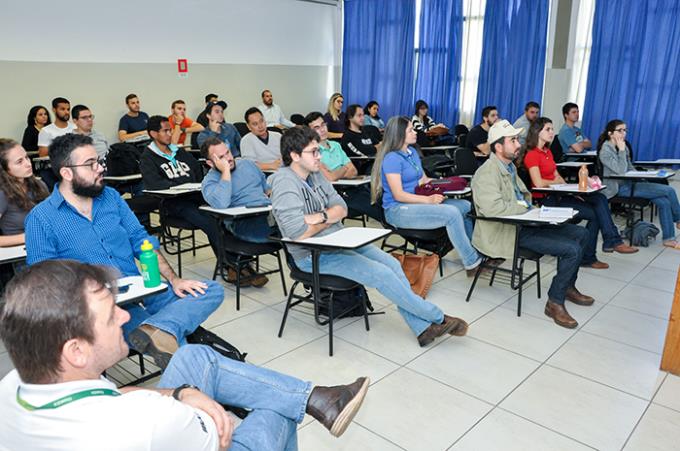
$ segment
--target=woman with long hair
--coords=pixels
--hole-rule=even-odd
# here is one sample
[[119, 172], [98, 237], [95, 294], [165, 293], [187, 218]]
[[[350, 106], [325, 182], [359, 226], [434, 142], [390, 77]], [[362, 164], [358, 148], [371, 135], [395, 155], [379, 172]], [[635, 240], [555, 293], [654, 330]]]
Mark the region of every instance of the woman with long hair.
[[[542, 200], [543, 205], [573, 208], [579, 212], [576, 218], [587, 221], [586, 228], [588, 232], [588, 242], [580, 266], [596, 269], [605, 269], [609, 267], [607, 263], [599, 261], [596, 254], [598, 233], [602, 233], [604, 252], [633, 253], [639, 250], [625, 244], [612, 219], [607, 199], [603, 194], [597, 193], [581, 196], [558, 196], [534, 192], [531, 196]], [[559, 173], [551, 151], [550, 145], [555, 137], [555, 132], [552, 121], [546, 117], [540, 117], [530, 125], [526, 140], [526, 152], [523, 157], [522, 163], [529, 173], [532, 187], [544, 188], [556, 184], [562, 184], [566, 183]]]
[[379, 105], [377, 101], [371, 99], [364, 108], [365, 117], [364, 115], [364, 125], [369, 125], [373, 126], [377, 128], [383, 133], [385, 126], [384, 120], [379, 116]]
[[473, 276], [481, 261], [481, 257], [470, 242], [473, 230], [472, 221], [466, 216], [471, 207], [469, 201], [458, 199], [448, 199], [439, 194], [427, 196], [414, 194], [416, 187], [431, 181], [424, 173], [418, 153], [413, 146], [416, 142], [416, 134], [408, 117], [391, 117], [387, 124], [383, 143], [377, 155], [373, 169], [371, 182], [372, 202], [382, 199], [382, 204], [387, 222], [396, 227], [428, 230], [446, 226], [448, 237], [460, 256], [469, 276]]
[[51, 124], [51, 121], [48, 110], [43, 106], [37, 105], [30, 108], [27, 118], [27, 126], [24, 131], [21, 145], [27, 151], [38, 151], [38, 136], [41, 129], [45, 126]]
[[[448, 133], [448, 127], [442, 123], [436, 123], [428, 114], [429, 106], [423, 99], [416, 101], [415, 108], [415, 113], [411, 119], [412, 126], [421, 139], [421, 143], [426, 144], [447, 145], [453, 143], [453, 136]], [[434, 135], [430, 136], [431, 133], [437, 133]], [[441, 129], [438, 134], [437, 129]]]
[[341, 93], [334, 93], [330, 98], [328, 104], [327, 111], [324, 115], [324, 121], [326, 122], [328, 130], [328, 135], [330, 139], [337, 139], [342, 138], [345, 128], [345, 114], [342, 110], [344, 99]]
[[[632, 182], [616, 180], [607, 177], [613, 175], [621, 175], [634, 169], [626, 142], [627, 128], [624, 121], [617, 119], [608, 122], [598, 141], [597, 147], [599, 160], [603, 167], [603, 176], [606, 180], [607, 186], [603, 192], [609, 198], [618, 195], [624, 197], [630, 196], [632, 188]], [[650, 200], [658, 207], [660, 226], [661, 224], [663, 245], [676, 249], [680, 249], [680, 241], [676, 240], [676, 227], [680, 229], [680, 207], [677, 194], [672, 186], [654, 183], [641, 182], [635, 183], [634, 196]]]
[[38, 203], [46, 198], [49, 194], [46, 185], [33, 175], [32, 164], [23, 147], [13, 140], [0, 138], [0, 233], [0, 247], [19, 245], [25, 243], [24, 230], [24, 220], [29, 211]]

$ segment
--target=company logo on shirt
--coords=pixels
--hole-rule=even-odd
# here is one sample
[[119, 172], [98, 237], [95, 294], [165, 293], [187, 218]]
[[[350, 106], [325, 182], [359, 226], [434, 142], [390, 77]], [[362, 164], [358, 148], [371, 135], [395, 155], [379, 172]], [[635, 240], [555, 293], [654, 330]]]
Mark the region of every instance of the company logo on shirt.
[[188, 177], [190, 174], [190, 167], [186, 163], [181, 161], [177, 161], [177, 166], [169, 162], [160, 164], [161, 168], [169, 179], [172, 179], [184, 177]]

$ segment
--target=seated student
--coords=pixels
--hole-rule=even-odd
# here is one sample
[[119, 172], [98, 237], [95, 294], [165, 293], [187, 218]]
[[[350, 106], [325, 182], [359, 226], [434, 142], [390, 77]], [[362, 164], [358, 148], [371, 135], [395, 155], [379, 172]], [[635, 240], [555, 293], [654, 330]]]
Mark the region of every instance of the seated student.
[[586, 137], [584, 136], [582, 130], [575, 125], [579, 120], [579, 107], [574, 103], [568, 102], [562, 108], [562, 112], [565, 122], [559, 132], [558, 138], [564, 152], [574, 152], [579, 153], [583, 151], [591, 149], [592, 145], [591, 141]]
[[125, 100], [128, 112], [119, 119], [118, 135], [119, 139], [122, 142], [148, 139], [147, 128], [148, 114], [141, 110], [139, 98], [136, 94], [132, 93], [126, 96]]
[[52, 100], [52, 106], [55, 117], [54, 123], [44, 126], [40, 131], [38, 137], [38, 150], [41, 157], [47, 156], [48, 151], [48, 147], [56, 137], [74, 132], [75, 126], [69, 122], [70, 118], [70, 103], [66, 98], [58, 97]]
[[[621, 120], [616, 119], [607, 123], [606, 127], [598, 139], [599, 159], [603, 167], [603, 176], [606, 187], [603, 192], [609, 199], [616, 195], [627, 197], [631, 195], [632, 183], [628, 181], [615, 180], [607, 177], [611, 175], [621, 175], [629, 171], [634, 170], [626, 144], [626, 137], [627, 131], [626, 124]], [[680, 249], [680, 241], [675, 239], [676, 233], [674, 226], [680, 229], [680, 206], [675, 189], [669, 185], [642, 182], [644, 183], [635, 183], [634, 196], [651, 200], [657, 206], [659, 213], [659, 219], [662, 231], [663, 246]]]
[[42, 129], [44, 127], [52, 123], [48, 112], [45, 106], [37, 105], [30, 108], [27, 118], [27, 126], [24, 131], [21, 144], [24, 149], [29, 152], [38, 151], [38, 139], [39, 133]]
[[[204, 198], [211, 207], [221, 209], [243, 206], [264, 206], [272, 204], [268, 196], [271, 190], [262, 172], [255, 163], [247, 159], [235, 160], [226, 143], [215, 137], [208, 137], [201, 146], [201, 156], [206, 159], [206, 164], [211, 168], [203, 180], [201, 189]], [[265, 243], [269, 241], [268, 237], [275, 232], [275, 228], [271, 227], [266, 214], [234, 221], [225, 220], [225, 226], [236, 236], [246, 241]]]
[[165, 368], [178, 346], [186, 343], [185, 336], [190, 334], [218, 308], [224, 298], [223, 287], [213, 281], [201, 282], [179, 278], [159, 251], [159, 241], [147, 233], [118, 192], [105, 186], [103, 179], [104, 170], [89, 137], [71, 134], [55, 139], [49, 149], [52, 168], [60, 182], [49, 197], [32, 209], [25, 220], [27, 261], [30, 266], [43, 260], [72, 259], [89, 263], [113, 266], [124, 276], [139, 276], [140, 272], [135, 263], [141, 252], [140, 246], [146, 240], [152, 243], [158, 257], [160, 271], [171, 287], [165, 292], [145, 298], [143, 308], [136, 304], [126, 307], [132, 318], [124, 327], [125, 337], [137, 351], [151, 355], [159, 367]]
[[380, 132], [384, 132], [385, 125], [384, 120], [378, 115], [379, 111], [379, 104], [374, 100], [370, 100], [364, 108], [365, 117], [364, 115], [364, 125], [370, 125], [378, 128]]
[[485, 155], [489, 155], [491, 151], [488, 139], [488, 134], [490, 127], [498, 121], [499, 117], [497, 109], [495, 106], [485, 106], [482, 110], [482, 122], [471, 129], [467, 135], [465, 147], [472, 149], [477, 156]]
[[0, 247], [16, 246], [25, 243], [24, 226], [24, 220], [29, 211], [38, 203], [45, 199], [49, 194], [45, 183], [36, 178], [33, 174], [31, 161], [23, 147], [13, 140], [0, 138]]
[[250, 132], [243, 137], [241, 141], [241, 154], [242, 158], [252, 160], [262, 171], [276, 171], [281, 165], [281, 159], [280, 146], [281, 134], [276, 132], [270, 132], [267, 128], [267, 124], [261, 111], [255, 107], [251, 107], [244, 113], [244, 118]]
[[224, 110], [228, 107], [225, 101], [217, 101], [208, 104], [205, 110], [206, 116], [208, 120], [208, 124], [202, 132], [198, 135], [197, 142], [200, 147], [208, 137], [215, 136], [227, 144], [235, 158], [241, 155], [240, 150], [241, 136], [233, 124], [226, 123], [224, 119]]
[[345, 130], [345, 114], [342, 110], [344, 99], [341, 93], [334, 93], [330, 98], [328, 104], [327, 111], [323, 116], [328, 128], [328, 134], [330, 139], [341, 139]]
[[197, 133], [203, 131], [204, 127], [186, 116], [186, 106], [184, 100], [175, 100], [171, 106], [172, 113], [168, 118], [172, 131], [171, 140], [172, 144], [184, 145], [187, 133]]
[[[207, 116], [207, 108], [210, 104], [218, 102], [219, 96], [213, 93], [209, 93], [204, 97], [205, 103], [205, 107], [201, 113], [200, 112], [196, 120], [197, 122], [206, 128], [209, 124], [209, 120]], [[222, 102], [225, 106], [223, 109], [226, 107], [226, 102]]]
[[[305, 124], [319, 135], [319, 147], [321, 155], [320, 170], [327, 179], [332, 182], [345, 178], [352, 178], [357, 176], [357, 169], [343, 150], [338, 142], [329, 140], [327, 126], [320, 112], [311, 112], [305, 118]], [[339, 190], [339, 194], [343, 197], [348, 207], [352, 210], [368, 216], [378, 221], [382, 221], [382, 210], [377, 206], [371, 203], [369, 185], [363, 185]]]
[[[319, 237], [342, 229], [341, 221], [347, 214], [346, 204], [330, 183], [320, 172], [319, 136], [308, 127], [296, 128], [285, 131], [281, 144], [282, 155], [284, 166], [271, 176], [273, 212], [282, 235], [297, 240], [315, 236]], [[356, 250], [352, 250], [321, 253], [319, 260], [320, 273], [341, 276], [376, 289], [397, 305], [399, 312], [418, 339], [419, 346], [426, 346], [442, 335], [449, 334], [461, 336], [466, 334], [468, 326], [464, 320], [446, 315], [436, 306], [426, 301], [414, 293], [399, 263], [396, 259], [372, 245], [366, 245]], [[312, 273], [312, 260], [310, 251], [295, 245], [286, 244], [287, 248], [299, 269]]]
[[[489, 159], [476, 172], [472, 180], [472, 186], [475, 208], [478, 216], [495, 217], [522, 214], [531, 209], [531, 197], [525, 185], [517, 175], [514, 160], [518, 157], [520, 146], [517, 136], [522, 131], [514, 128], [506, 119], [493, 124], [489, 131], [489, 141], [492, 152]], [[576, 320], [570, 316], [564, 305], [565, 299], [580, 305], [592, 305], [594, 301], [592, 297], [581, 294], [575, 287], [576, 279], [589, 236], [584, 228], [571, 224], [564, 224], [558, 227], [543, 228], [535, 227], [522, 227], [519, 237], [519, 246], [541, 254], [556, 256], [558, 261], [556, 273], [551, 283], [544, 313], [562, 327], [575, 328], [578, 324]], [[513, 258], [515, 243], [515, 226], [492, 221], [478, 220], [473, 233], [473, 244], [484, 254], [491, 257]]]
[[109, 145], [104, 135], [93, 129], [94, 123], [94, 115], [88, 107], [83, 105], [75, 105], [72, 110], [72, 114], [73, 122], [76, 127], [73, 133], [79, 134], [90, 137], [100, 159], [105, 159], [109, 151]]
[[[0, 318], [0, 334], [15, 368], [0, 381], [0, 408], [6, 419], [0, 423], [3, 448], [17, 450], [206, 450], [297, 450], [296, 428], [307, 412], [337, 437], [344, 432], [361, 406], [370, 382], [366, 377], [358, 378], [353, 384], [324, 387], [267, 369], [227, 358], [205, 345], [187, 345], [178, 350], [161, 377], [157, 387], [118, 387], [101, 375], [129, 354], [122, 332], [131, 316], [115, 304], [116, 279], [109, 268], [65, 260], [40, 263], [21, 273], [10, 283]], [[252, 410], [237, 428], [219, 402]]]
[[262, 103], [258, 108], [262, 113], [265, 119], [267, 127], [275, 127], [281, 129], [290, 128], [296, 126], [293, 122], [286, 118], [282, 110], [279, 105], [273, 103], [273, 96], [271, 90], [266, 89], [261, 92]]
[[[588, 241], [580, 266], [598, 269], [607, 269], [609, 264], [597, 260], [596, 252], [598, 233], [602, 232], [604, 252], [634, 253], [639, 250], [624, 243], [612, 218], [607, 199], [602, 193], [595, 193], [585, 196], [563, 196], [547, 195], [535, 191], [533, 197], [543, 199], [542, 204], [549, 206], [555, 206], [573, 208], [579, 212], [577, 219], [587, 220]], [[559, 173], [549, 146], [555, 135], [552, 122], [549, 118], [541, 117], [531, 124], [527, 137], [526, 144], [527, 150], [522, 162], [528, 171], [531, 179], [532, 187], [548, 187], [554, 184], [562, 184], [566, 183]]]
[[530, 126], [538, 117], [540, 109], [540, 106], [537, 102], [531, 101], [525, 105], [524, 112], [512, 125], [517, 129], [521, 129], [522, 131], [518, 138], [521, 145], [524, 146], [526, 142], [526, 139]]
[[441, 227], [446, 227], [449, 239], [456, 249], [469, 276], [474, 276], [481, 261], [481, 257], [470, 242], [473, 230], [472, 220], [467, 217], [470, 207], [470, 202], [460, 199], [448, 199], [439, 194], [428, 196], [418, 195], [414, 193], [417, 186], [427, 183], [431, 180], [424, 173], [418, 153], [414, 147], [417, 137], [412, 125], [407, 117], [390, 117], [385, 132], [385, 140], [372, 170], [372, 199], [375, 203], [381, 197], [386, 221], [396, 227], [415, 229], [435, 229]]
[[[421, 138], [426, 137], [426, 133], [439, 128], [447, 129], [446, 125], [441, 123], [437, 123], [428, 115], [429, 107], [427, 103], [423, 100], [418, 100], [415, 105], [415, 112], [411, 120], [412, 125], [414, 130]], [[436, 136], [434, 139], [435, 144], [441, 145], [450, 144], [453, 142], [453, 138], [450, 134]], [[425, 144], [430, 144], [430, 139], [425, 139]]]
[[341, 141], [341, 146], [348, 156], [363, 157], [371, 157], [375, 156], [380, 145], [380, 137], [370, 135], [363, 130], [364, 116], [364, 112], [360, 104], [352, 104], [347, 109], [345, 119], [345, 132]]

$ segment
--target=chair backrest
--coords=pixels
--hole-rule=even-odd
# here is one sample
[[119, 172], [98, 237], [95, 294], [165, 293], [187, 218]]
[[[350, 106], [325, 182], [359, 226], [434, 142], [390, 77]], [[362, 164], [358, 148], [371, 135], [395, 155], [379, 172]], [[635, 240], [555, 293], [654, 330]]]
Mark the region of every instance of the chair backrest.
[[298, 113], [295, 113], [290, 116], [290, 121], [294, 123], [296, 125], [304, 125], [305, 123], [305, 119], [303, 115]]
[[473, 150], [469, 148], [460, 148], [456, 150], [454, 155], [455, 163], [455, 175], [474, 175], [478, 167], [477, 161]]
[[455, 167], [455, 161], [444, 155], [432, 155], [421, 158], [424, 172], [428, 177], [435, 178], [444, 177], [453, 175], [453, 170]]
[[248, 125], [244, 122], [236, 122], [234, 123], [233, 124], [235, 128], [236, 128], [240, 135], [242, 137], [249, 133]]
[[376, 127], [372, 125], [363, 125], [362, 130], [366, 136], [370, 137], [372, 141], [377, 143], [382, 141], [382, 134], [381, 134], [379, 129]]
[[563, 162], [565, 158], [564, 155], [564, 151], [558, 138], [556, 134], [550, 146], [553, 155], [554, 161], [557, 163]]

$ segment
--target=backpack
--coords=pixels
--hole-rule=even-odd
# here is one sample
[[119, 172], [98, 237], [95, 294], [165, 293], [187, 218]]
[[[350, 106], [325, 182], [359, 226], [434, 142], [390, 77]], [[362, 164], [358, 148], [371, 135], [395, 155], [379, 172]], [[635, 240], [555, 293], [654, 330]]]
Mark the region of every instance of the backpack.
[[627, 240], [631, 240], [631, 244], [635, 246], [649, 247], [649, 241], [655, 238], [660, 232], [659, 228], [655, 225], [649, 222], [638, 220], [630, 227], [625, 229], [624, 234]]
[[[361, 306], [361, 301], [365, 302], [367, 311], [375, 311], [369, 299], [365, 287], [361, 285], [353, 289], [341, 292], [335, 291], [333, 297], [333, 308], [336, 313], [335, 319], [349, 317], [363, 316], [363, 310]], [[329, 317], [328, 307], [326, 302], [322, 302], [319, 307], [319, 314]], [[322, 300], [328, 299], [331, 291], [322, 290], [321, 295]], [[338, 317], [337, 312], [341, 312], [353, 306], [355, 307]]]
[[[199, 326], [192, 334], [186, 336], [187, 342], [191, 344], [198, 344], [211, 347], [219, 353], [226, 357], [237, 361], [244, 362], [247, 354], [240, 351], [234, 346], [214, 333]], [[222, 405], [226, 410], [230, 411], [242, 420], [248, 415], [249, 411], [245, 409], [226, 405]]]
[[107, 170], [107, 174], [111, 176], [121, 176], [139, 174], [140, 170], [139, 162], [142, 150], [138, 147], [132, 144], [126, 143], [117, 143], [110, 146], [110, 150], [106, 157]]

